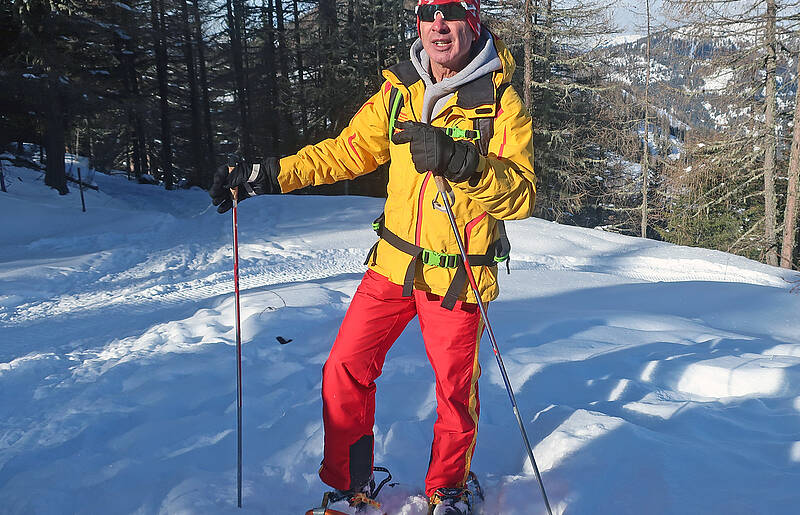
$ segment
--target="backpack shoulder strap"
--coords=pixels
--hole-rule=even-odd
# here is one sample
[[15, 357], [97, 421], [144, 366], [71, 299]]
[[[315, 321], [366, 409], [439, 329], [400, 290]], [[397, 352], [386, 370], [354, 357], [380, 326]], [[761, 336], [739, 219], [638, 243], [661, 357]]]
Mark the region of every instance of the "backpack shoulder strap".
[[388, 70], [398, 78], [402, 84], [408, 87], [422, 79], [410, 60], [406, 60], [391, 66]]
[[[391, 66], [388, 70], [397, 77], [400, 82], [407, 88], [419, 81], [421, 77], [410, 60], [406, 60]], [[398, 89], [393, 86], [390, 93], [389, 106], [390, 125], [389, 134], [390, 139], [394, 133], [396, 121], [403, 106], [404, 100], [403, 95], [399, 93]]]
[[[496, 243], [495, 258], [496, 263], [505, 262], [507, 271], [510, 275], [510, 258], [511, 245], [507, 235], [504, 220], [497, 220], [498, 239]], [[488, 155], [489, 144], [494, 132], [494, 117], [484, 117], [474, 119], [474, 128], [478, 131], [480, 136], [477, 145], [482, 155]], [[503, 83], [497, 88], [495, 100], [496, 104], [496, 110], [499, 111], [501, 99], [510, 83]]]
[[390, 141], [394, 134], [396, 122], [404, 103], [404, 98], [403, 96], [396, 87], [392, 87], [389, 99], [389, 134], [388, 134]]
[[[480, 153], [485, 156], [488, 155], [488, 150], [490, 141], [494, 134], [494, 117], [484, 117], [474, 119], [474, 127], [479, 133], [480, 137], [477, 143]], [[497, 88], [495, 97], [496, 111], [499, 111], [501, 99], [510, 83], [503, 83]]]

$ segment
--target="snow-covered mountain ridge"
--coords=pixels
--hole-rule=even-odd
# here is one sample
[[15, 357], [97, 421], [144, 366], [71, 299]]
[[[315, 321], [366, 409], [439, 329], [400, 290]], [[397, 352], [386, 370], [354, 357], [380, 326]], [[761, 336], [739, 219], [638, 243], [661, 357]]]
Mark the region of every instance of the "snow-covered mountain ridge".
[[[322, 453], [320, 370], [363, 269], [363, 257], [376, 238], [369, 224], [382, 207], [380, 199], [348, 197], [272, 196], [247, 200], [239, 207], [244, 347], [244, 509], [236, 510], [235, 371], [230, 217], [216, 214], [203, 190], [165, 191], [97, 173], [98, 191], [85, 191], [88, 211], [82, 214], [77, 190], [63, 198], [45, 187], [38, 172], [5, 166], [8, 193], [0, 193], [0, 215], [4, 221], [0, 261], [0, 511], [13, 514], [108, 513], [302, 513], [319, 502], [324, 486], [315, 475]], [[562, 514], [794, 513], [799, 499], [800, 466], [800, 295], [791, 291], [798, 275], [725, 253], [684, 247], [531, 219], [507, 224], [512, 244], [512, 275], [501, 274], [501, 297], [491, 304], [490, 315], [554, 510]], [[386, 489], [381, 499], [389, 514], [425, 514], [420, 496], [435, 412], [432, 374], [414, 321], [391, 351], [378, 385], [375, 463], [389, 467], [400, 485]], [[487, 490], [486, 514], [536, 514], [544, 511], [488, 341], [481, 352], [481, 424], [473, 467]], [[281, 346], [277, 335], [293, 341]]]
[[[678, 119], [682, 125], [723, 131], [743, 115], [753, 115], [731, 103], [732, 94], [747, 92], [753, 97], [763, 96], [752, 77], [753, 72], [740, 71], [738, 77], [732, 68], [735, 64], [722, 65], [723, 56], [738, 52], [753, 51], [755, 30], [743, 31], [740, 37], [719, 37], [713, 40], [706, 36], [693, 35], [685, 30], [655, 32], [651, 37], [651, 100], [657, 108], [666, 110], [671, 126], [679, 130], [686, 127], [673, 123]], [[644, 86], [647, 68], [646, 57], [646, 37], [627, 36], [616, 40], [601, 51], [610, 66], [608, 78], [623, 84], [635, 95], [639, 95]], [[796, 62], [780, 52], [777, 64], [778, 101], [780, 109], [793, 105], [796, 89]], [[738, 66], [744, 66], [746, 59], [728, 59]]]

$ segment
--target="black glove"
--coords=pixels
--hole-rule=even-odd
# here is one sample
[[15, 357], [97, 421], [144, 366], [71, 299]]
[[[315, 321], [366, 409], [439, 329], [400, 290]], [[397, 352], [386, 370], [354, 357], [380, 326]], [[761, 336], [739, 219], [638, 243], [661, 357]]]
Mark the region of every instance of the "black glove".
[[419, 122], [406, 121], [396, 123], [395, 127], [402, 130], [392, 135], [392, 141], [396, 144], [410, 143], [410, 149], [414, 165], [418, 173], [430, 171], [435, 175], [441, 175], [450, 181], [458, 183], [467, 181], [477, 172], [480, 159], [479, 151], [475, 145], [466, 141], [456, 141], [446, 134], [443, 129]]
[[233, 169], [229, 174], [227, 165], [219, 168], [215, 173], [212, 185], [209, 190], [213, 205], [218, 206], [217, 211], [222, 214], [232, 208], [232, 196], [231, 189], [237, 189], [237, 201], [239, 202], [256, 195], [281, 192], [277, 178], [279, 171], [278, 158], [267, 158], [260, 163], [248, 164], [241, 161], [236, 161]]

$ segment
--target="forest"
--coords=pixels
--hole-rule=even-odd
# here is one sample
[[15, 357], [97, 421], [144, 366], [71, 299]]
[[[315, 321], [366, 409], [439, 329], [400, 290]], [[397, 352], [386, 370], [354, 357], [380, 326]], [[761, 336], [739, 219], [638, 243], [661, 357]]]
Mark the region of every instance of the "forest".
[[[642, 0], [636, 9], [637, 34], [623, 36], [610, 4], [593, 0], [483, 0], [481, 21], [512, 50], [517, 66], [513, 84], [533, 117], [538, 217], [562, 223], [731, 252], [775, 266], [798, 269], [798, 175], [800, 171], [799, 2], [774, 0]], [[318, 0], [1, 0], [0, 5], [0, 150], [41, 169], [45, 183], [64, 195], [78, 186], [65, 165], [65, 153], [89, 156], [92, 168], [168, 189], [209, 186], [213, 171], [234, 152], [247, 160], [288, 155], [307, 145], [337, 135], [382, 81], [381, 71], [405, 58], [417, 35], [413, 0]], [[300, 193], [385, 196], [386, 168], [354, 180], [306, 189]]]

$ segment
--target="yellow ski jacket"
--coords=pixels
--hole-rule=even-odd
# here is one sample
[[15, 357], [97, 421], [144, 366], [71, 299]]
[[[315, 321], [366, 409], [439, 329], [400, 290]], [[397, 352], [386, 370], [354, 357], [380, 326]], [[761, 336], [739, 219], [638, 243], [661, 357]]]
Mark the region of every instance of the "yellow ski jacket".
[[[438, 190], [430, 173], [420, 174], [415, 170], [408, 145], [395, 145], [390, 140], [391, 91], [394, 87], [403, 97], [402, 108], [396, 116], [397, 121], [419, 121], [425, 87], [423, 80], [398, 76], [409, 69], [407, 62], [383, 71], [385, 81], [379, 91], [366, 101], [339, 136], [303, 148], [296, 154], [281, 159], [278, 180], [283, 193], [310, 185], [327, 184], [369, 173], [390, 160], [384, 227], [409, 243], [436, 253], [456, 255], [459, 251], [446, 213], [432, 207]], [[509, 84], [515, 67], [510, 51], [495, 37], [494, 43], [503, 68], [459, 88], [430, 123], [436, 127], [474, 130], [476, 118], [493, 117], [493, 134], [489, 142], [487, 155], [481, 158], [478, 179], [451, 185], [455, 196], [453, 211], [468, 254], [475, 255], [490, 253], [498, 237], [497, 220], [523, 219], [532, 215], [535, 198], [535, 177], [533, 166], [532, 122], [520, 98]], [[373, 250], [369, 267], [396, 284], [403, 285], [410, 266], [414, 267], [413, 288], [444, 296], [456, 276], [456, 269], [422, 263], [382, 238]], [[496, 298], [499, 293], [496, 264], [471, 267], [482, 299], [487, 302]], [[458, 295], [459, 301], [476, 302], [470, 287], [465, 283]], [[502, 98], [496, 98], [499, 89]]]

